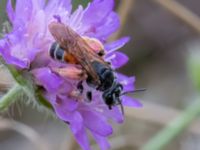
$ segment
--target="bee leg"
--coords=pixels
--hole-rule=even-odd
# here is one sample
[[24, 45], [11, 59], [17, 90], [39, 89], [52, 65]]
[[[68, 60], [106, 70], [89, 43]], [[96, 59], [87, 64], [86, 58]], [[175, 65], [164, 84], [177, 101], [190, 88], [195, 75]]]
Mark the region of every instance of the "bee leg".
[[92, 100], [92, 92], [90, 91], [88, 91], [86, 95], [88, 100], [89, 100], [90, 103]]
[[61, 68], [53, 68], [52, 70], [56, 73], [63, 77], [64, 77], [77, 80], [85, 80], [87, 77], [86, 73], [81, 69], [74, 66], [69, 66], [71, 67]]
[[82, 94], [84, 89], [83, 84], [82, 86], [83, 81], [81, 81], [77, 84], [77, 88], [80, 92]]

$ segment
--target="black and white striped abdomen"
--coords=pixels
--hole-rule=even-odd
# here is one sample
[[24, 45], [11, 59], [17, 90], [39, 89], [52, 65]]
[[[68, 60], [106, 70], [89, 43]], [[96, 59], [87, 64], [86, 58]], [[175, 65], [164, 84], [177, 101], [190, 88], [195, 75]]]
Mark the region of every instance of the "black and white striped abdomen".
[[55, 42], [51, 45], [50, 52], [49, 50], [50, 55], [52, 58], [60, 61], [64, 61], [64, 56], [65, 52], [60, 46], [57, 42]]

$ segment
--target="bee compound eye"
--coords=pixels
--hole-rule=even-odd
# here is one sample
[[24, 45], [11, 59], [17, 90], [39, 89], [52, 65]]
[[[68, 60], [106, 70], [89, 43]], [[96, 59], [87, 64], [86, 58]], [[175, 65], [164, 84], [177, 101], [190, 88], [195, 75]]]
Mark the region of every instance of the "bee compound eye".
[[111, 105], [115, 104], [114, 103], [114, 98], [112, 94], [113, 93], [108, 92], [104, 92], [106, 93], [103, 93], [103, 98], [105, 102], [108, 106]]
[[120, 91], [116, 91], [115, 93], [115, 97], [120, 97]]
[[91, 87], [95, 87], [95, 84], [91, 76], [89, 74], [86, 80], [86, 83]]
[[83, 93], [84, 88], [81, 80], [77, 85], [77, 89], [81, 92], [79, 93]]

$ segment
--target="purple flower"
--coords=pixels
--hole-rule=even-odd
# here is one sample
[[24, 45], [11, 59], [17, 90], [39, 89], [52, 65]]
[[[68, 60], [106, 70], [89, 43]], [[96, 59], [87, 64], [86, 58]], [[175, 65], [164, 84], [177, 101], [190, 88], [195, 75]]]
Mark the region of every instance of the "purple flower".
[[[53, 21], [61, 22], [69, 26], [80, 35], [91, 39], [95, 39], [103, 45], [106, 52], [105, 61], [111, 62], [111, 66], [113, 69], [121, 67], [128, 61], [128, 57], [125, 54], [115, 51], [123, 46], [130, 40], [127, 36], [111, 43], [106, 43], [107, 38], [119, 28], [119, 19], [117, 14], [113, 10], [114, 0], [93, 0], [85, 9], [80, 5], [73, 13], [72, 11], [71, 0], [49, 0], [46, 4], [46, 0], [17, 0], [16, 2], [15, 11], [13, 8], [10, 0], [8, 0], [7, 7], [7, 13], [12, 26], [12, 31], [4, 36], [4, 38], [0, 40], [0, 54], [8, 64], [11, 64], [19, 70], [27, 70], [31, 72], [34, 77], [36, 85], [44, 87], [43, 93], [54, 109], [55, 113], [60, 119], [68, 124], [77, 141], [84, 150], [90, 150], [90, 146], [87, 134], [88, 130], [100, 146], [102, 150], [108, 149], [109, 145], [107, 138], [113, 131], [111, 126], [108, 122], [112, 120], [118, 123], [123, 123], [123, 116], [117, 105], [115, 106], [110, 111], [102, 98], [102, 92], [93, 89], [85, 83], [83, 85], [85, 89], [92, 90], [93, 98], [91, 102], [87, 102], [86, 93], [84, 92], [75, 97], [79, 80], [75, 78], [71, 79], [65, 76], [62, 69], [67, 68], [75, 72], [79, 71], [73, 64], [61, 63], [54, 60], [49, 56], [49, 49], [54, 40], [47, 26]], [[127, 77], [120, 74], [116, 74], [117, 80], [124, 86], [124, 92], [134, 90], [135, 77]], [[141, 105], [138, 101], [126, 96], [122, 96], [122, 103], [124, 106], [141, 107]]]

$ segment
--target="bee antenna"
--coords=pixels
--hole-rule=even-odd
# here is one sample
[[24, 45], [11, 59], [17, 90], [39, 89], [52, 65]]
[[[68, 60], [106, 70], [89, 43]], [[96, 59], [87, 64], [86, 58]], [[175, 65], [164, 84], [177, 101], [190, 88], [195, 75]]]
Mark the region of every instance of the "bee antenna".
[[122, 102], [119, 100], [118, 102], [120, 106], [122, 114], [124, 115], [124, 108]]
[[137, 89], [133, 91], [129, 91], [125, 92], [120, 95], [121, 96], [131, 93], [141, 92], [146, 91], [146, 88], [142, 88], [144, 89]]

